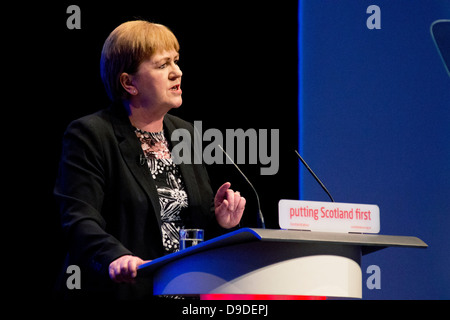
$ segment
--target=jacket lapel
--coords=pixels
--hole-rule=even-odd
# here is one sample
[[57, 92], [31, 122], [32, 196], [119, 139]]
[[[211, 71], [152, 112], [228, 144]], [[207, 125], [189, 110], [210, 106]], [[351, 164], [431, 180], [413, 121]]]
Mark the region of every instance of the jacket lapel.
[[[191, 164], [187, 164], [183, 162], [178, 165], [180, 169], [184, 182], [188, 196], [189, 206], [193, 207], [197, 206], [200, 202], [200, 198], [199, 189], [197, 185], [194, 169], [193, 158], [194, 160], [194, 153], [193, 143], [192, 139], [194, 138], [193, 133], [188, 128], [184, 128], [189, 130], [191, 134]], [[166, 115], [164, 119], [164, 125], [167, 130], [168, 135], [166, 138], [170, 140], [172, 145], [172, 148], [180, 142], [178, 141], [172, 141], [171, 138], [173, 131], [178, 128], [173, 122], [170, 115]]]
[[[122, 106], [115, 105], [111, 108], [112, 112], [111, 120], [113, 128], [119, 143], [119, 148], [125, 162], [131, 172], [148, 196], [153, 206], [156, 218], [161, 227], [161, 221], [159, 199], [155, 183], [146, 164], [141, 165], [140, 158], [144, 156], [140, 143], [135, 134], [134, 129], [129, 120], [125, 110]], [[190, 207], [196, 207], [201, 201], [201, 199], [196, 181], [193, 162], [190, 164], [181, 163], [179, 166], [186, 188]], [[164, 117], [164, 124], [167, 134], [166, 138], [170, 140], [173, 148], [180, 141], [172, 141], [171, 138], [172, 133], [177, 127], [169, 114]], [[193, 161], [194, 154], [194, 148], [191, 140], [191, 161]], [[189, 130], [193, 140], [193, 132], [188, 128], [184, 128]]]
[[112, 114], [111, 121], [113, 125], [113, 128], [119, 143], [119, 148], [123, 158], [130, 171], [146, 193], [152, 204], [155, 215], [159, 225], [161, 225], [161, 221], [159, 199], [156, 186], [148, 168], [146, 162], [142, 164], [140, 160], [144, 155], [138, 139], [135, 134], [134, 129], [129, 120], [123, 107], [119, 106], [115, 106], [112, 110]]

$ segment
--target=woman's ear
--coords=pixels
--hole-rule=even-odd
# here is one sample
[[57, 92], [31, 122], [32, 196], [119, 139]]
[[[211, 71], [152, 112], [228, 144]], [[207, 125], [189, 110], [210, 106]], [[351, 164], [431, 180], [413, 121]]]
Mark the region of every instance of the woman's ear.
[[130, 95], [137, 95], [138, 93], [137, 89], [133, 84], [132, 78], [133, 76], [125, 72], [121, 74], [119, 79], [122, 86]]

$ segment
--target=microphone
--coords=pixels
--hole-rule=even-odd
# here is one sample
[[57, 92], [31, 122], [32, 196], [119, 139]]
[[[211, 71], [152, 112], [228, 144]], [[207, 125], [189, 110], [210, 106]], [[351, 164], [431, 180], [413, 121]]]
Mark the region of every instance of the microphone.
[[260, 203], [258, 194], [256, 190], [252, 184], [242, 171], [240, 169], [237, 165], [225, 151], [220, 144], [218, 145], [222, 151], [232, 163], [236, 168], [239, 172], [244, 178], [253, 190], [256, 196], [258, 209], [258, 227], [264, 229], [265, 229], [265, 224], [263, 215], [261, 211]]
[[139, 162], [140, 166], [142, 166], [146, 164], [147, 162], [147, 157], [146, 159], [145, 155], [141, 154], [139, 156]]
[[333, 198], [325, 186], [316, 175], [308, 165], [305, 161], [300, 155], [296, 149], [295, 152], [303, 164], [305, 166], [315, 179], [320, 185], [322, 188], [327, 194], [333, 203], [334, 202], [335, 202]]

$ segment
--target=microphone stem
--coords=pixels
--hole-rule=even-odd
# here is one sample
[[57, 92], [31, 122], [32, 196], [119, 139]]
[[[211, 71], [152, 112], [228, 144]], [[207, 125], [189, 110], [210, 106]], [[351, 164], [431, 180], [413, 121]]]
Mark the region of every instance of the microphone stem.
[[226, 152], [225, 151], [220, 144], [218, 145], [223, 152], [226, 156], [232, 163], [244, 178], [251, 187], [254, 192], [256, 196], [258, 208], [258, 213], [259, 219], [258, 223], [260, 228], [265, 229], [265, 225], [264, 218], [261, 211], [260, 202], [258, 194], [256, 190], [252, 184], [249, 180], [245, 175]]
[[322, 188], [327, 194], [333, 203], [334, 202], [335, 202], [333, 198], [325, 186], [316, 175], [308, 165], [305, 160], [301, 157], [297, 150], [294, 150], [299, 158], [303, 164], [308, 170], [320, 185]]

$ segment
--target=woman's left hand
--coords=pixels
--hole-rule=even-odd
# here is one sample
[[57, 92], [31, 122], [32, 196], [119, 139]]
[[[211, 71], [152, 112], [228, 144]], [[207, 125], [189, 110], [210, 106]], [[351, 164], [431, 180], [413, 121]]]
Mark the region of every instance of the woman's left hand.
[[216, 218], [220, 226], [227, 229], [232, 228], [239, 224], [240, 221], [243, 214], [246, 202], [246, 199], [240, 195], [239, 191], [234, 192], [231, 188], [230, 190], [231, 183], [226, 182], [219, 188], [216, 194], [214, 199], [215, 211]]

